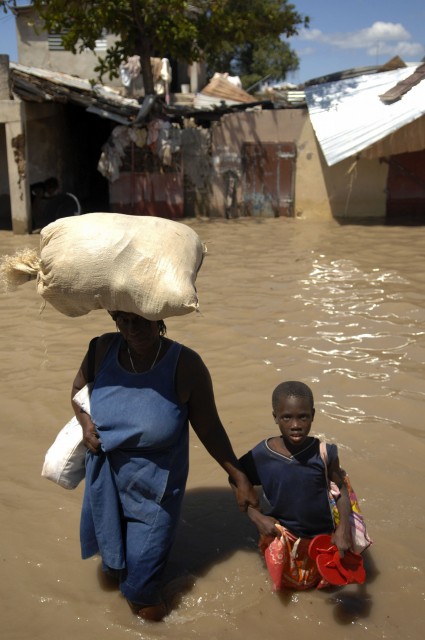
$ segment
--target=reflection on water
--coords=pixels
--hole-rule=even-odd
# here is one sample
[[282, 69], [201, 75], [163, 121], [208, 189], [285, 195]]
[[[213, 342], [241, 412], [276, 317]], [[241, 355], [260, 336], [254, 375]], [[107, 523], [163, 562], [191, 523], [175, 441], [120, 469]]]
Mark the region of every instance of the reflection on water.
[[[424, 610], [424, 558], [421, 549], [425, 520], [423, 486], [424, 430], [420, 420], [424, 405], [425, 315], [424, 234], [422, 228], [308, 222], [304, 220], [242, 220], [190, 223], [209, 247], [197, 284], [201, 301], [201, 313], [167, 320], [169, 335], [199, 351], [211, 370], [220, 413], [238, 455], [275, 431], [270, 404], [271, 389], [284, 379], [301, 379], [312, 386], [316, 400], [315, 432], [338, 444], [342, 466], [347, 467], [361, 502], [375, 544], [367, 555], [368, 583], [338, 590], [274, 595], [256, 548], [256, 534], [249, 522], [236, 509], [224, 475], [195, 438], [191, 436], [191, 469], [182, 518], [168, 571], [168, 593], [175, 606], [165, 623], [155, 626], [136, 620], [114, 587], [101, 581], [97, 559], [83, 562], [79, 559], [78, 524], [82, 487], [69, 493], [40, 478], [41, 459], [59, 427], [70, 418], [69, 387], [91, 336], [114, 329], [107, 315], [99, 311], [77, 319], [65, 318], [47, 306], [42, 313], [33, 282], [11, 295], [2, 294], [1, 341], [3, 448], [0, 489], [2, 532], [2, 619], [5, 638], [70, 638], [91, 639], [96, 636], [147, 638], [256, 638], [287, 633], [296, 638], [312, 637], [417, 639], [422, 636], [420, 611]], [[38, 246], [38, 237], [23, 238], [0, 232], [0, 253], [10, 253], [23, 246]]]

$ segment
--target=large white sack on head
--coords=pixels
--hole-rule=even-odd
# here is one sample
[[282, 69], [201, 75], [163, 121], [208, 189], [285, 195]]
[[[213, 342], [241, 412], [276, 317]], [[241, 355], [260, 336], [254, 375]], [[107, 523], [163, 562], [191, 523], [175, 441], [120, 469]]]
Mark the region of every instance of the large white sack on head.
[[41, 235], [40, 265], [37, 280], [37, 292], [56, 309], [66, 315], [74, 317], [83, 315], [95, 309], [120, 310], [139, 314], [151, 320], [186, 314], [198, 308], [198, 299], [195, 287], [196, 275], [202, 263], [204, 248], [197, 233], [185, 224], [161, 218], [108, 213], [90, 213], [60, 219], [43, 228]]

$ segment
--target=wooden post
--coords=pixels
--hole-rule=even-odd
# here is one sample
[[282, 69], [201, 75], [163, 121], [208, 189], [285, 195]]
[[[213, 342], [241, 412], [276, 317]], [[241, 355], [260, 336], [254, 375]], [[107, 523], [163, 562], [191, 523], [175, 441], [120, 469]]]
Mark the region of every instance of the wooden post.
[[25, 106], [21, 101], [10, 99], [9, 56], [0, 54], [0, 124], [4, 123], [5, 127], [7, 160], [13, 233], [18, 234], [30, 233], [32, 229], [29, 186], [27, 176], [27, 147], [25, 131]]

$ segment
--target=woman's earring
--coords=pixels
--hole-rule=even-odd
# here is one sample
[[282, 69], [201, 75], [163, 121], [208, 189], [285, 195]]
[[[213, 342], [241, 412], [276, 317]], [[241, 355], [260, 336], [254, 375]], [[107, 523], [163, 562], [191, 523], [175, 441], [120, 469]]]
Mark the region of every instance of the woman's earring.
[[116, 322], [116, 331], [119, 332], [118, 324]]

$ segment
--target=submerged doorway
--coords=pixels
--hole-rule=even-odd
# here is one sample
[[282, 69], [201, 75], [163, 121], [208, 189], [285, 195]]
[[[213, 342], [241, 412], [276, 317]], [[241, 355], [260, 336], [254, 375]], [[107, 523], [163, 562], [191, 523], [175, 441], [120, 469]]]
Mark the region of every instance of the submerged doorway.
[[389, 165], [389, 169], [387, 181], [387, 196], [386, 217], [388, 222], [398, 222], [425, 223], [425, 151], [416, 151], [418, 152], [405, 153], [392, 156], [385, 160]]
[[294, 216], [294, 199], [295, 179], [296, 147], [295, 143], [243, 143], [242, 148], [243, 186], [244, 214], [249, 216], [262, 215], [274, 217], [284, 216], [289, 217]]

